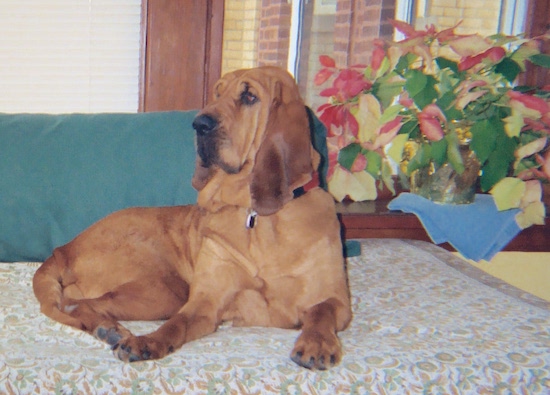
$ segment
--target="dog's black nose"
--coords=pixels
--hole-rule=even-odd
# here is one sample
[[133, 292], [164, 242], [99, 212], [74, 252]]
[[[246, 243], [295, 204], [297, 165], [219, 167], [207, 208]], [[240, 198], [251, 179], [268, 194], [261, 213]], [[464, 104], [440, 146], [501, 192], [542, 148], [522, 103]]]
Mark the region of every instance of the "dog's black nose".
[[213, 131], [216, 127], [218, 122], [215, 118], [207, 114], [198, 115], [194, 120], [192, 125], [193, 127], [199, 135], [205, 135]]

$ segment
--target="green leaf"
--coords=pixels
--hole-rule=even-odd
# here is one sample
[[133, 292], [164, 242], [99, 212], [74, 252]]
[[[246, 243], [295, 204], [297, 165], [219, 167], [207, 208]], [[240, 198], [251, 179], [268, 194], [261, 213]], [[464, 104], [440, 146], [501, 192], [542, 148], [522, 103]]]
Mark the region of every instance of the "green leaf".
[[481, 164], [485, 163], [496, 146], [497, 135], [500, 133], [498, 129], [502, 127], [498, 124], [501, 124], [500, 120], [492, 118], [491, 120], [484, 120], [474, 123], [471, 128], [472, 138], [470, 145], [470, 147], [475, 153]]
[[550, 68], [550, 55], [546, 54], [537, 54], [530, 57], [529, 58], [529, 59], [533, 64], [547, 68]]
[[397, 104], [386, 108], [386, 109], [382, 114], [378, 122], [381, 124], [381, 125], [394, 120], [397, 116], [404, 108], [402, 105]]
[[404, 123], [400, 129], [398, 134], [404, 134], [411, 135], [412, 138], [416, 137], [416, 135], [420, 132], [419, 129], [419, 124], [417, 120], [416, 119], [412, 119]]
[[369, 173], [375, 178], [378, 179], [380, 175], [380, 171], [382, 166], [382, 157], [377, 153], [373, 151], [367, 151], [363, 151], [363, 152], [367, 160], [367, 166], [365, 170]]
[[421, 93], [425, 88], [427, 84], [427, 75], [418, 70], [411, 70], [407, 72], [405, 77], [406, 79], [405, 88], [409, 93], [411, 97], [415, 96]]
[[443, 94], [436, 102], [438, 106], [443, 112], [447, 119], [462, 119], [462, 112], [454, 107], [454, 102], [456, 99], [456, 95], [452, 90]]
[[415, 155], [409, 162], [407, 168], [407, 172], [409, 175], [416, 170], [425, 167], [429, 165], [431, 156], [431, 146], [427, 144], [423, 144], [419, 146], [419, 147]]
[[459, 142], [456, 133], [450, 133], [445, 136], [445, 140], [447, 140], [447, 153], [446, 151], [448, 161], [454, 169], [458, 174], [462, 174], [465, 168], [464, 164], [459, 148]]
[[446, 162], [447, 158], [447, 148], [448, 144], [447, 139], [442, 139], [438, 141], [431, 143], [431, 150], [430, 155], [432, 160], [439, 166]]
[[492, 151], [482, 168], [482, 174], [480, 180], [481, 189], [485, 192], [490, 190], [493, 186], [510, 173], [511, 166], [515, 159], [514, 153], [518, 144], [516, 140], [507, 136], [502, 130], [499, 130], [496, 137], [495, 147], [493, 153]]
[[409, 53], [405, 55], [400, 57], [395, 67], [395, 70], [399, 73], [403, 74], [402, 73], [409, 68], [409, 65], [413, 63], [417, 56], [411, 53]]
[[501, 62], [497, 64], [495, 68], [495, 72], [502, 74], [509, 82], [514, 82], [517, 77], [522, 70], [519, 64], [513, 60], [508, 57], [504, 57]]
[[455, 62], [446, 58], [442, 57], [437, 57], [435, 60], [440, 70], [447, 68], [451, 69], [454, 73], [458, 73], [458, 64]]
[[405, 89], [409, 92], [409, 95], [414, 101], [417, 106], [422, 109], [427, 105], [433, 102], [437, 97], [437, 91], [435, 88], [437, 81], [433, 76], [424, 74], [419, 70], [409, 70], [406, 75]]
[[373, 94], [378, 98], [383, 108], [390, 106], [395, 97], [402, 92], [405, 84], [405, 81], [399, 77], [396, 73], [392, 72], [385, 76], [379, 78], [373, 86], [372, 89]]
[[351, 170], [353, 164], [362, 149], [360, 145], [356, 143], [352, 143], [345, 147], [340, 150], [338, 157], [338, 162], [340, 165], [348, 170]]
[[451, 74], [449, 70], [444, 70], [439, 73], [439, 82], [437, 85], [440, 95], [441, 96], [453, 91], [457, 85], [459, 81], [458, 79], [454, 78], [449, 74]]

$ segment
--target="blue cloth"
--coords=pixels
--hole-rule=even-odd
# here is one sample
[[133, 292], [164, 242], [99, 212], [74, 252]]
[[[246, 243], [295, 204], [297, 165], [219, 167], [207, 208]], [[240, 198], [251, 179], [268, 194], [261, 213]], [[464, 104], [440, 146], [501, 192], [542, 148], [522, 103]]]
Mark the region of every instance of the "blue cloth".
[[474, 203], [465, 205], [439, 204], [417, 195], [409, 193], [402, 193], [389, 203], [388, 208], [414, 214], [418, 217], [433, 242], [437, 244], [447, 242], [465, 257], [477, 261], [482, 260], [490, 260], [496, 253], [500, 251], [521, 231], [515, 220], [515, 216], [521, 210], [513, 209], [499, 212], [492, 196], [487, 194], [477, 194]]

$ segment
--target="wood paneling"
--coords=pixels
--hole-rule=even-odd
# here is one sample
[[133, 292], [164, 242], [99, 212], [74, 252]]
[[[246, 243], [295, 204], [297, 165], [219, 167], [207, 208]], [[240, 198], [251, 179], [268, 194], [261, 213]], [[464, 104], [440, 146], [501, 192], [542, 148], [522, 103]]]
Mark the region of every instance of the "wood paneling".
[[144, 0], [142, 11], [142, 35], [143, 43], [142, 76], [140, 98], [140, 111], [158, 111], [199, 109], [205, 105], [212, 91], [212, 86], [220, 76], [223, 32], [223, 20], [224, 0]]

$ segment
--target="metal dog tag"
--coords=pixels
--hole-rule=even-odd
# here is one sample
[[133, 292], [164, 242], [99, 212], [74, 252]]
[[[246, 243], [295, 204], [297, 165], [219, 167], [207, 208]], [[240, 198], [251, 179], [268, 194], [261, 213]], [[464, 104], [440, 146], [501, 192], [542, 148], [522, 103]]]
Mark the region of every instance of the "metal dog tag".
[[246, 221], [246, 227], [247, 229], [251, 229], [254, 228], [255, 224], [256, 224], [257, 212], [253, 210], [251, 210], [251, 211], [248, 215]]

